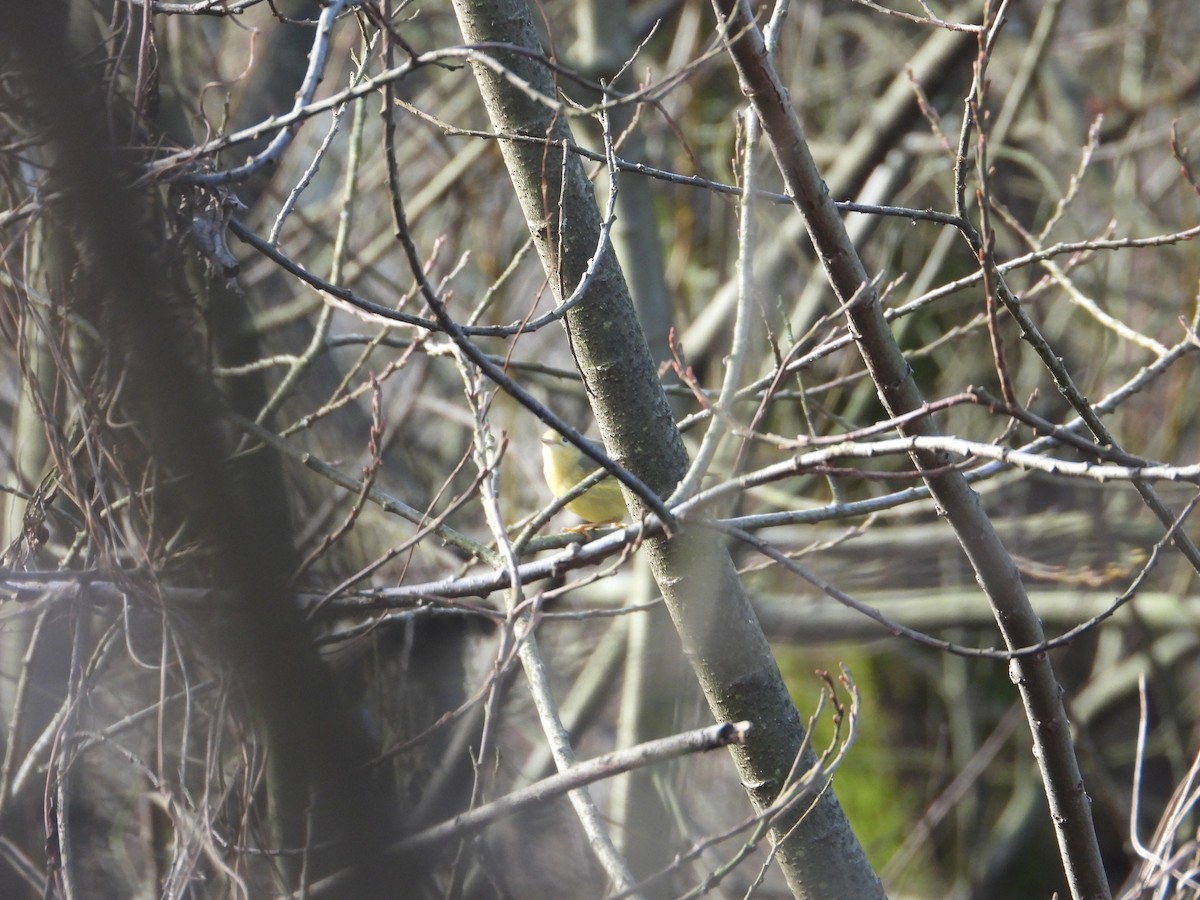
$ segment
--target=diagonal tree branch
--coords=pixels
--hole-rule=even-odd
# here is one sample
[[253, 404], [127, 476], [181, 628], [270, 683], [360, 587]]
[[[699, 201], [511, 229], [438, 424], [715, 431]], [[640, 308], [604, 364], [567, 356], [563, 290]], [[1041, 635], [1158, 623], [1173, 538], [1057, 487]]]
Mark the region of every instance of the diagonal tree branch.
[[[787, 788], [789, 772], [810, 770], [816, 761], [801, 721], [727, 551], [704, 529], [684, 528], [671, 537], [648, 538], [643, 548], [691, 664], [717, 720], [753, 722], [747, 744], [732, 749], [740, 775], [757, 810], [767, 809]], [[608, 453], [663, 497], [670, 493], [686, 472], [687, 457], [631, 301], [625, 278], [610, 250], [594, 267], [585, 299], [569, 312], [564, 322]], [[570, 131], [563, 117], [513, 85], [516, 80], [547, 96], [556, 93], [550, 71], [523, 52], [497, 55], [514, 72], [511, 79], [478, 64], [474, 71], [496, 132], [550, 138], [546, 146], [503, 140], [500, 148], [550, 283], [559, 301], [588, 268], [602, 223], [593, 190], [577, 157], [567, 152]], [[783, 815], [773, 830], [782, 869], [797, 897], [882, 897], [882, 889], [832, 792], [826, 790], [810, 808]], [[455, 0], [455, 10], [466, 42], [490, 41], [534, 49], [540, 42], [525, 0]], [[634, 515], [642, 514], [648, 505], [628, 490], [625, 497]]]
[[[925, 401], [883, 315], [877, 295], [808, 149], [804, 131], [770, 59], [747, 4], [738, 0], [713, 0], [745, 93], [758, 114], [786, 184], [839, 300], [847, 305], [848, 322], [883, 403], [893, 416], [920, 408]], [[1074, 898], [1107, 898], [1109, 891], [1098, 849], [1090, 805], [1075, 756], [1060, 687], [1045, 653], [1011, 661], [1011, 674], [1023, 699], [1067, 878]], [[1014, 564], [963, 475], [947, 465], [950, 459], [944, 452], [914, 451], [912, 456], [919, 469], [938, 472], [926, 476], [927, 485], [950, 522], [988, 598], [1005, 641], [1009, 648], [1039, 644], [1045, 638]], [[938, 430], [929, 417], [908, 420], [899, 430], [909, 436], [936, 436]]]

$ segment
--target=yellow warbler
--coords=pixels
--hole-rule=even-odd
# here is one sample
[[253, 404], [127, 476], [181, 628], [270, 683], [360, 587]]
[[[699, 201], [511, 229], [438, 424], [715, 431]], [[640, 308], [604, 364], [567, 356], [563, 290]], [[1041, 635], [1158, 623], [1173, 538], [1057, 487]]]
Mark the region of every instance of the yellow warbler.
[[[544, 433], [541, 439], [544, 476], [549, 487], [556, 497], [564, 494], [598, 468], [596, 463], [553, 429]], [[609, 476], [566, 505], [566, 508], [589, 523], [621, 521], [628, 513], [619, 485], [616, 480]], [[596, 441], [588, 441], [599, 449], [604, 449]]]

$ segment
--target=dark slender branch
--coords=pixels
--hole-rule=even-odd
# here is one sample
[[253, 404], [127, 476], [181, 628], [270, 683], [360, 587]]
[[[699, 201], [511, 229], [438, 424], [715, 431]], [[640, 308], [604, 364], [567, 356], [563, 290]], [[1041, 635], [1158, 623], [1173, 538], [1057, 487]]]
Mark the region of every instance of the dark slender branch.
[[[746, 0], [712, 0], [744, 90], [763, 123], [788, 193], [792, 195], [837, 296], [846, 307], [847, 320], [882, 401], [892, 416], [923, 408], [925, 402], [884, 317], [875, 291], [812, 158], [802, 126], [765, 49]], [[1013, 661], [1014, 677], [1023, 698], [1069, 884], [1075, 897], [1108, 898], [1109, 890], [1099, 852], [1090, 803], [1083, 787], [1062, 697], [1062, 693], [1045, 653]], [[944, 469], [949, 460], [943, 452], [913, 452], [918, 468], [928, 473], [925, 482], [952, 524], [992, 606], [1008, 649], [1043, 644], [1045, 637], [1012, 561], [966, 480], [955, 469]], [[917, 417], [901, 429], [905, 434], [935, 436], [936, 428], [928, 417]], [[990, 47], [998, 30], [994, 18], [984, 19], [988, 37], [983, 47]], [[848, 303], [865, 288], [865, 296]]]

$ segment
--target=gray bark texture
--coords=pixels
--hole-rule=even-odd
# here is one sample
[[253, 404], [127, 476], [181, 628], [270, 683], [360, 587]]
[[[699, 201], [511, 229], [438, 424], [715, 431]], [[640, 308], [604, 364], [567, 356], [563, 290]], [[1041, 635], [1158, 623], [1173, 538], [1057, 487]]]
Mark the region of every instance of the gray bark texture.
[[[753, 722], [750, 740], [732, 753], [753, 806], [762, 811], [778, 799], [803, 745], [800, 773], [816, 764], [815, 754], [804, 744], [805, 730], [730, 558], [711, 532], [686, 525], [672, 536], [647, 539], [645, 551], [688, 658], [717, 720]], [[557, 95], [551, 72], [538, 59], [540, 44], [527, 3], [456, 0], [455, 8], [466, 43], [496, 42], [529, 49], [530, 53], [489, 50], [513, 78], [478, 63], [473, 66], [495, 131], [549, 140], [546, 144], [501, 140], [503, 156], [552, 287], [559, 298], [574, 290], [597, 244], [602, 218], [579, 159], [563, 153], [561, 143], [571, 135], [564, 114], [541, 103], [523, 85], [548, 98]], [[565, 324], [608, 454], [665, 497], [684, 475], [688, 461], [618, 263], [610, 250], [597, 268], [582, 302], [567, 314]], [[773, 833], [782, 870], [797, 898], [866, 898], [882, 896], [882, 888], [832, 791], [825, 791], [812, 805], [798, 804], [777, 820]], [[639, 515], [644, 506], [627, 491], [632, 514]]]

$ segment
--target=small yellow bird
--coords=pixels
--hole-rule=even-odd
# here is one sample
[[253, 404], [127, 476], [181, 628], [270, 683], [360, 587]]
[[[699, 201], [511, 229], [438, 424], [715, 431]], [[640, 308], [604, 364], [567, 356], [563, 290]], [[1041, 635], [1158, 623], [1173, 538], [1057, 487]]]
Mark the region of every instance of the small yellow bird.
[[[544, 478], [556, 498], [564, 494], [598, 468], [597, 464], [556, 431], [548, 430], [541, 437]], [[566, 508], [589, 523], [620, 522], [628, 513], [618, 482], [609, 476], [566, 505]], [[604, 450], [598, 442], [588, 441], [598, 449]]]

